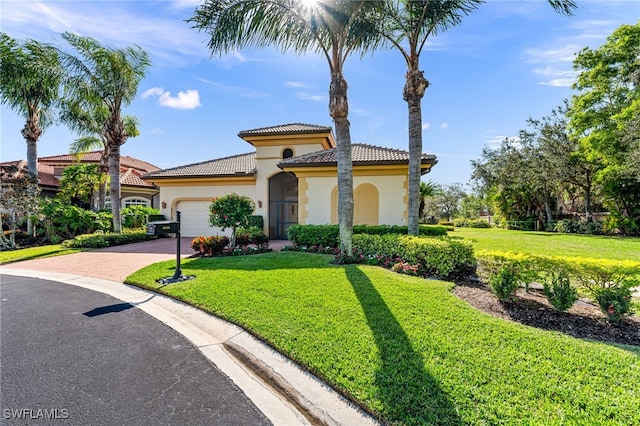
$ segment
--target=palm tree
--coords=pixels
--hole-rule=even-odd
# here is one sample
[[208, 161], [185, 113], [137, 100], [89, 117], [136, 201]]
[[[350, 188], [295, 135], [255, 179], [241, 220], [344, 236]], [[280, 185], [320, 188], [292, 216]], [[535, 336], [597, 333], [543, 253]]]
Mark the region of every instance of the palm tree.
[[111, 209], [113, 216], [114, 232], [121, 233], [120, 202], [120, 148], [132, 134], [129, 133], [120, 109], [132, 102], [136, 95], [139, 84], [146, 74], [150, 61], [147, 53], [138, 46], [121, 49], [114, 49], [103, 46], [95, 39], [65, 32], [62, 37], [75, 49], [79, 56], [77, 57], [67, 53], [60, 53], [68, 74], [65, 84], [66, 98], [81, 105], [91, 114], [97, 114], [93, 118], [102, 118], [102, 122], [96, 122], [100, 127], [99, 133], [104, 139], [108, 153], [108, 164], [110, 179], [110, 189]]
[[[380, 32], [403, 56], [407, 65], [406, 81], [402, 95], [408, 106], [409, 149], [408, 220], [408, 234], [418, 235], [420, 197], [419, 192], [421, 173], [422, 141], [422, 122], [421, 101], [429, 84], [419, 64], [420, 55], [429, 37], [444, 31], [460, 23], [463, 17], [477, 8], [485, 0], [389, 0], [385, 2], [384, 17], [378, 21], [382, 23]], [[546, 0], [559, 12], [569, 16], [576, 7], [574, 0]]]
[[61, 80], [61, 69], [57, 51], [52, 47], [40, 43], [34, 40], [30, 40], [20, 43], [4, 33], [0, 33], [0, 60], [3, 68], [0, 74], [0, 99], [2, 103], [21, 115], [26, 119], [25, 125], [21, 132], [27, 143], [27, 162], [28, 172], [37, 178], [37, 142], [47, 126], [53, 123], [53, 111], [59, 98], [59, 88]]
[[348, 118], [348, 85], [343, 73], [344, 63], [352, 53], [375, 49], [380, 39], [373, 29], [373, 20], [366, 19], [376, 2], [362, 1], [319, 0], [315, 4], [302, 2], [298, 0], [206, 0], [204, 4], [198, 7], [190, 20], [197, 29], [207, 32], [209, 36], [208, 46], [212, 53], [224, 53], [248, 46], [260, 46], [274, 45], [285, 51], [290, 49], [297, 53], [313, 50], [323, 55], [328, 62], [331, 78], [329, 92], [329, 113], [333, 120], [336, 134], [338, 179], [338, 209], [341, 252], [352, 254], [352, 234], [354, 206], [350, 126]]
[[[104, 129], [102, 125], [108, 117], [108, 110], [102, 105], [85, 105], [77, 101], [63, 100], [61, 107], [61, 120], [67, 124], [71, 129], [81, 135], [70, 144], [70, 153], [74, 154], [79, 158], [87, 152], [98, 149], [102, 150], [98, 171], [100, 175], [98, 194], [98, 210], [104, 209], [106, 204], [106, 192], [109, 169], [108, 161], [109, 157], [109, 148], [107, 137], [103, 132]], [[129, 137], [139, 136], [138, 121], [135, 116], [125, 115], [123, 119], [125, 130]]]

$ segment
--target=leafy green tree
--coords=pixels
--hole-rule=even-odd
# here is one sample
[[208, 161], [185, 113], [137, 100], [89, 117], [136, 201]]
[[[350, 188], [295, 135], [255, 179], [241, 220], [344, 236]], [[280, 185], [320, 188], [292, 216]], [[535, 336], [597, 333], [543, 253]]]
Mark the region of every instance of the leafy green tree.
[[236, 238], [236, 229], [239, 227], [248, 227], [250, 222], [250, 217], [255, 210], [255, 203], [248, 197], [239, 195], [235, 193], [227, 194], [226, 195], [214, 198], [209, 207], [209, 217], [210, 225], [220, 227], [223, 231], [227, 228], [232, 228], [232, 234], [230, 240], [230, 247], [234, 249]]
[[0, 60], [2, 67], [0, 74], [0, 102], [25, 118], [25, 125], [21, 132], [27, 143], [27, 161], [29, 173], [37, 177], [37, 143], [43, 132], [48, 126], [54, 122], [54, 110], [59, 97], [59, 90], [62, 74], [58, 54], [55, 48], [45, 45], [34, 40], [30, 40], [20, 43], [4, 33], [0, 33]]
[[640, 182], [637, 178], [638, 165], [629, 162], [637, 158], [632, 152], [637, 146], [638, 135], [628, 136], [630, 130], [634, 129], [640, 112], [640, 86], [638, 86], [640, 69], [640, 23], [633, 25], [623, 25], [612, 34], [603, 45], [596, 49], [585, 48], [578, 53], [574, 61], [574, 69], [579, 72], [574, 88], [580, 92], [572, 98], [569, 114], [572, 136], [578, 139], [585, 156], [591, 163], [599, 163], [603, 166], [593, 178], [601, 185], [603, 194], [614, 217], [619, 218], [619, 228], [626, 233], [640, 233]]
[[66, 32], [62, 36], [77, 53], [78, 57], [67, 53], [61, 53], [63, 64], [68, 73], [65, 83], [65, 97], [78, 104], [80, 109], [90, 114], [103, 114], [108, 111], [104, 116], [94, 116], [94, 118], [103, 118], [102, 123], [96, 122], [100, 126], [100, 135], [104, 136], [108, 152], [108, 163], [110, 178], [110, 195], [114, 232], [121, 233], [120, 198], [120, 148], [133, 135], [129, 133], [122, 112], [122, 107], [130, 104], [136, 96], [139, 84], [145, 76], [150, 64], [148, 54], [138, 46], [119, 49], [114, 49], [104, 46], [95, 39]]
[[10, 235], [8, 239], [4, 236], [4, 231], [0, 235], [0, 247], [4, 249], [12, 249], [16, 247], [15, 237], [18, 227], [25, 217], [31, 214], [36, 214], [38, 210], [40, 189], [37, 180], [36, 176], [24, 169], [20, 169], [15, 166], [4, 166], [0, 175], [0, 230], [2, 230], [2, 221], [6, 221], [10, 231]]
[[354, 209], [350, 124], [348, 118], [347, 82], [343, 72], [346, 59], [353, 53], [375, 49], [380, 41], [378, 33], [374, 29], [375, 22], [369, 15], [377, 2], [371, 1], [343, 1], [319, 0], [313, 4], [295, 0], [207, 0], [198, 7], [190, 21], [198, 29], [206, 32], [209, 37], [208, 46], [212, 53], [225, 53], [248, 46], [263, 46], [274, 45], [282, 49], [302, 53], [312, 50], [321, 54], [328, 62], [330, 74], [329, 101], [329, 113], [333, 120], [336, 134], [338, 179], [338, 214], [341, 250], [350, 255], [352, 251], [353, 217]]
[[95, 196], [101, 180], [99, 166], [95, 164], [81, 164], [77, 165], [72, 165], [68, 167], [63, 171], [62, 178], [60, 182], [60, 189], [56, 197], [63, 202], [69, 204], [80, 203], [82, 208], [86, 208], [93, 205]]

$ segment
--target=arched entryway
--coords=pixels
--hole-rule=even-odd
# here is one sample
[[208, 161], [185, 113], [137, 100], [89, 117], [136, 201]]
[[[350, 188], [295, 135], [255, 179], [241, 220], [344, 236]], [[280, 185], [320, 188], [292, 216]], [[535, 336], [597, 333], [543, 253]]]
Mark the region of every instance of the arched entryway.
[[269, 237], [272, 239], [287, 239], [287, 230], [290, 225], [298, 223], [298, 181], [296, 177], [288, 173], [281, 172], [273, 176], [269, 179]]

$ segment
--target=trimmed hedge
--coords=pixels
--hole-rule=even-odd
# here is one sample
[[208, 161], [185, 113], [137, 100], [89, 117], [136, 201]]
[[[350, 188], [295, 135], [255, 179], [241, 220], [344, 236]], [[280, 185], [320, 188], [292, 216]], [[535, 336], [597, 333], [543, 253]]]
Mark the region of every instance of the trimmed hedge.
[[135, 231], [123, 232], [122, 234], [104, 233], [86, 234], [77, 236], [72, 239], [64, 241], [61, 245], [68, 248], [101, 248], [114, 246], [137, 242], [146, 241], [155, 238], [155, 237], [146, 234], [144, 230]]
[[353, 236], [353, 244], [355, 249], [361, 252], [364, 257], [370, 259], [379, 259], [381, 265], [388, 263], [388, 258], [418, 266], [417, 275], [421, 276], [451, 279], [466, 276], [476, 267], [476, 261], [471, 243], [467, 241], [445, 237], [420, 237], [390, 234], [384, 235], [372, 235], [361, 234]]
[[[288, 238], [294, 245], [305, 246], [338, 247], [339, 243], [339, 225], [305, 225], [293, 224], [288, 229]], [[390, 225], [353, 225], [353, 232], [354, 236], [359, 234], [376, 235], [382, 235], [393, 234], [406, 235], [408, 232], [408, 226]], [[437, 226], [419, 225], [419, 234], [422, 236], [447, 236], [447, 228], [442, 226]]]

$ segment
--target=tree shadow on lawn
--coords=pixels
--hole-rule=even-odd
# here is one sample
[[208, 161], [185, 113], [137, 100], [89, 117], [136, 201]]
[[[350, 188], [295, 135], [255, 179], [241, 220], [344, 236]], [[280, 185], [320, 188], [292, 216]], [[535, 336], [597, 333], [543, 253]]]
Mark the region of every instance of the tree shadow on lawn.
[[376, 374], [375, 382], [378, 389], [378, 397], [383, 405], [381, 413], [389, 423], [462, 425], [463, 424], [447, 394], [442, 391], [437, 381], [424, 367], [422, 355], [414, 350], [405, 332], [369, 279], [356, 265], [345, 266], [345, 272], [365, 313], [368, 324], [373, 333], [382, 364]]

